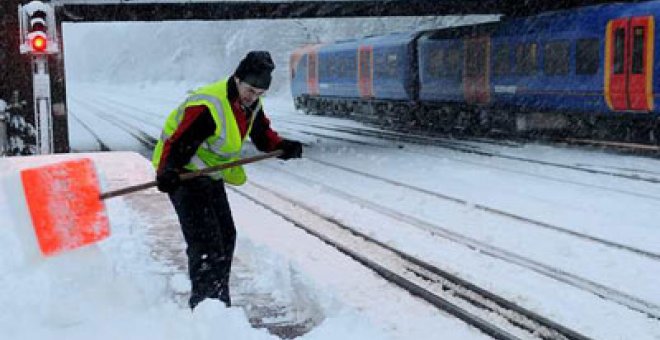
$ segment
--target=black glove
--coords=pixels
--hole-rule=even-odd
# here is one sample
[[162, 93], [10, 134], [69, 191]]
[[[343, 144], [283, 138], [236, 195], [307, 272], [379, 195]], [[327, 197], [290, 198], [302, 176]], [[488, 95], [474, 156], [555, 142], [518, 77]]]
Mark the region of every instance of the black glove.
[[165, 193], [170, 193], [174, 191], [179, 187], [180, 183], [180, 178], [179, 174], [176, 170], [172, 169], [166, 169], [156, 176], [157, 186], [158, 190]]
[[302, 158], [302, 145], [299, 141], [284, 139], [278, 144], [278, 149], [282, 150], [283, 154], [277, 157], [286, 160], [293, 158]]

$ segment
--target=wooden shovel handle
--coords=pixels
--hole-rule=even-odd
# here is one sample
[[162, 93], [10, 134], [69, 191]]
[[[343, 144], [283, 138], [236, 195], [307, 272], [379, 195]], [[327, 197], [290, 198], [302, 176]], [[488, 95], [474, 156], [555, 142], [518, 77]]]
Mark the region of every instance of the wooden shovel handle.
[[[180, 175], [180, 179], [183, 181], [191, 179], [203, 175], [220, 171], [228, 168], [251, 163], [270, 158], [276, 157], [282, 155], [283, 151], [281, 150], [278, 150], [263, 154], [252, 157], [250, 157], [227, 163], [206, 168], [186, 173]], [[157, 181], [152, 181], [150, 182], [144, 183], [115, 190], [100, 194], [99, 198], [102, 200], [127, 194], [157, 186]]]

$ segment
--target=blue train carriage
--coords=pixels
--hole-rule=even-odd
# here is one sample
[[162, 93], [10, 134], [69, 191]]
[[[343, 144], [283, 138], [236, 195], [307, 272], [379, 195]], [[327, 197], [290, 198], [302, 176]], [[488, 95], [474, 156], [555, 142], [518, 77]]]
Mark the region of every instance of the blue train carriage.
[[322, 44], [309, 44], [296, 49], [291, 53], [289, 65], [290, 73], [290, 86], [292, 95], [296, 109], [305, 109], [309, 106], [308, 101], [310, 97], [315, 97], [319, 95], [318, 78], [318, 50]]
[[306, 113], [317, 114], [345, 114], [348, 100], [359, 99], [357, 73], [357, 51], [360, 44], [356, 41], [344, 41], [335, 43], [307, 45], [293, 51], [290, 57], [291, 81], [291, 89], [297, 109], [303, 109]]
[[321, 101], [325, 112], [338, 115], [349, 113], [356, 117], [384, 123], [407, 120], [402, 116], [410, 111], [410, 106], [414, 99], [415, 79], [416, 69], [413, 56], [416, 33], [410, 32], [363, 38], [324, 46], [319, 52], [319, 82]]
[[[343, 115], [350, 114], [370, 119], [378, 119], [403, 120], [402, 115], [410, 111], [416, 97], [417, 82], [415, 40], [417, 33], [409, 32], [376, 37], [370, 37], [312, 47], [304, 47], [293, 52], [291, 57], [292, 81], [292, 93], [298, 106], [311, 113]], [[311, 68], [312, 63], [316, 69]]]
[[[647, 125], [650, 113], [656, 110], [653, 101], [654, 17], [651, 4], [637, 5], [618, 4], [597, 6], [545, 14], [527, 18], [505, 21], [492, 36], [491, 71], [492, 107], [516, 110], [515, 125], [516, 130], [564, 130], [585, 127], [585, 133], [599, 121], [605, 121], [608, 115], [614, 125], [621, 125], [624, 120], [642, 118]], [[612, 128], [612, 123], [603, 125]], [[600, 136], [609, 131], [601, 131]]]
[[357, 61], [357, 53], [360, 43], [357, 39], [348, 41], [343, 41], [325, 45], [318, 50], [318, 71], [319, 93], [320, 97], [335, 98], [357, 98], [360, 96], [358, 92], [358, 83], [357, 74], [358, 70]]
[[416, 110], [417, 118], [420, 124], [428, 128], [449, 131], [457, 128], [462, 129], [479, 125], [474, 120], [478, 118], [481, 108], [489, 106], [491, 102], [490, 75], [490, 36], [500, 23], [487, 23], [482, 24], [454, 27], [422, 32], [417, 43], [419, 74], [419, 96], [420, 108]]
[[418, 32], [406, 32], [377, 37], [373, 37], [362, 40], [359, 53], [359, 72], [358, 77], [360, 84], [360, 97], [365, 98], [372, 98], [376, 100], [397, 101], [408, 104], [417, 98], [417, 64], [415, 42], [419, 34]]
[[548, 13], [530, 17], [508, 19], [498, 22], [366, 38], [319, 47], [316, 54], [308, 53], [301, 59], [310, 58], [306, 71], [300, 71], [291, 83], [294, 96], [304, 92], [307, 99], [302, 106], [311, 111], [330, 113], [352, 112], [384, 122], [393, 120], [410, 121], [432, 128], [444, 130], [469, 129], [473, 132], [500, 130], [517, 132], [547, 130], [557, 131], [580, 137], [611, 138], [657, 143], [660, 139], [658, 123], [659, 109], [655, 102], [659, 84], [653, 80], [657, 66], [655, 23], [660, 7], [660, 0], [632, 4], [609, 4]]
[[418, 93], [418, 75], [416, 42], [419, 36], [420, 32], [402, 32], [383, 36], [364, 38], [361, 42], [358, 54], [358, 75], [360, 98], [370, 104], [360, 112], [365, 114], [385, 125], [395, 125], [408, 124], [413, 121], [409, 115], [414, 111]]

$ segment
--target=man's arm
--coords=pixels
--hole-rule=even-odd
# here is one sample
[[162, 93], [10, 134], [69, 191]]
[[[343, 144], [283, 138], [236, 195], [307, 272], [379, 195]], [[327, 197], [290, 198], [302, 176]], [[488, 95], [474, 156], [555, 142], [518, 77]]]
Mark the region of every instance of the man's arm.
[[270, 120], [265, 115], [262, 109], [260, 109], [255, 120], [251, 133], [251, 138], [258, 150], [264, 152], [268, 152], [276, 150], [282, 150], [283, 154], [279, 158], [287, 160], [289, 159], [302, 157], [302, 145], [299, 141], [282, 138], [273, 130], [270, 127]]
[[250, 135], [251, 139], [259, 151], [268, 152], [278, 149], [278, 145], [281, 143], [282, 139], [270, 126], [270, 120], [266, 116], [262, 108], [257, 113]]
[[181, 171], [186, 164], [188, 164], [202, 142], [213, 134], [216, 127], [210, 112], [205, 105], [186, 107], [183, 119], [172, 136], [165, 141], [158, 171], [160, 173], [166, 170], [172, 170]]

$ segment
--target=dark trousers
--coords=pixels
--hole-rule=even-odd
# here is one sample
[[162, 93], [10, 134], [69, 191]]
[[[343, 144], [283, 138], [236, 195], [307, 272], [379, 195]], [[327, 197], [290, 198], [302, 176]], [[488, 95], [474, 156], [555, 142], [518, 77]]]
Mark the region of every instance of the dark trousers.
[[188, 266], [192, 289], [189, 304], [192, 309], [200, 302], [206, 298], [218, 298], [230, 307], [230, 301], [228, 284], [236, 237], [236, 232], [225, 190], [224, 181], [217, 181], [205, 176], [202, 176], [188, 181], [182, 182], [180, 187], [169, 195], [178, 216], [187, 246]]

